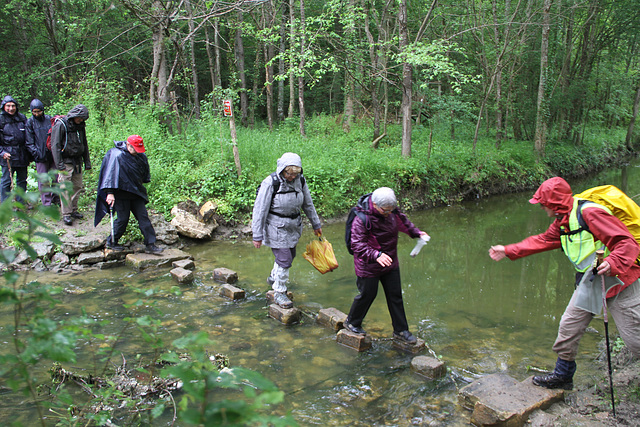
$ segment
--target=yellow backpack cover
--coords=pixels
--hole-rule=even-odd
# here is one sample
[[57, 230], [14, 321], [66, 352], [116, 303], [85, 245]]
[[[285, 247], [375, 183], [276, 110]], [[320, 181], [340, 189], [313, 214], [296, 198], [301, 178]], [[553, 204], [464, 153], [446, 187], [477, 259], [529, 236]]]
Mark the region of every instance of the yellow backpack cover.
[[580, 199], [585, 199], [599, 204], [608, 208], [612, 213], [615, 216], [623, 222], [640, 246], [640, 207], [629, 197], [623, 191], [612, 185], [606, 185], [591, 188], [573, 196]]

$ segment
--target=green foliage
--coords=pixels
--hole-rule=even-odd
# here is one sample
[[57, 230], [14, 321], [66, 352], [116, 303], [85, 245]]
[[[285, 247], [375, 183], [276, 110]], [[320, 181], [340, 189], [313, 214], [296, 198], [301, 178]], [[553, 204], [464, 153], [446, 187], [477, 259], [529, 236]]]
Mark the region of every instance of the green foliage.
[[[387, 124], [385, 137], [377, 150], [371, 148], [371, 122], [364, 120], [354, 123], [347, 134], [343, 130], [341, 120], [333, 116], [318, 114], [306, 121], [307, 138], [300, 138], [297, 120], [286, 121], [270, 131], [260, 124], [253, 129], [239, 127], [236, 131], [242, 172], [238, 178], [233, 156], [228, 119], [219, 116], [219, 108], [208, 102], [203, 104], [202, 119], [182, 123], [182, 134], [172, 134], [167, 126], [165, 111], [148, 105], [136, 98], [127, 103], [118, 97], [115, 87], [101, 84], [98, 80], [94, 86], [99, 94], [87, 86], [85, 99], [89, 100], [91, 118], [87, 124], [93, 169], [85, 172], [85, 192], [80, 202], [89, 211], [93, 210], [98, 171], [103, 156], [113, 143], [135, 133], [143, 135], [153, 178], [147, 186], [151, 207], [169, 218], [171, 207], [189, 198], [200, 204], [212, 199], [217, 205], [219, 214], [229, 222], [246, 222], [250, 216], [256, 188], [263, 179], [276, 169], [276, 160], [285, 152], [294, 151], [302, 157], [304, 172], [318, 212], [326, 218], [343, 215], [360, 195], [381, 186], [389, 186], [399, 192], [407, 208], [423, 208], [501, 192], [533, 188], [546, 177], [557, 174], [569, 177], [605, 167], [628, 153], [623, 145], [624, 128], [611, 130], [598, 127], [584, 127], [582, 145], [575, 146], [551, 135], [545, 163], [538, 163], [531, 142], [507, 140], [497, 149], [491, 136], [480, 138], [474, 154], [471, 142], [475, 118], [469, 105], [449, 97], [429, 98], [437, 111], [451, 109], [457, 114], [436, 114], [427, 126], [414, 126], [412, 158], [403, 158], [400, 153], [402, 128], [398, 125]], [[125, 239], [136, 240], [142, 239], [134, 222], [130, 222]], [[451, 126], [456, 127], [455, 140], [451, 139]], [[218, 93], [234, 99], [234, 93]], [[94, 120], [93, 107], [98, 109]]]
[[[291, 416], [264, 415], [263, 412], [271, 406], [282, 402], [284, 394], [274, 384], [257, 373], [243, 368], [231, 368], [214, 364], [206, 349], [213, 344], [203, 332], [196, 334], [192, 334], [174, 341], [173, 346], [177, 349], [186, 351], [192, 356], [187, 360], [180, 359], [176, 353], [163, 354], [163, 360], [176, 362], [163, 370], [166, 376], [181, 379], [186, 394], [178, 404], [180, 419], [188, 424], [209, 426], [230, 425], [251, 425], [255, 424], [279, 426], [293, 426], [298, 425]], [[217, 388], [244, 391], [244, 398], [235, 400], [226, 399], [211, 401], [210, 394]]]
[[[125, 307], [127, 314], [119, 336], [103, 335], [100, 330], [109, 320], [99, 321], [83, 310], [80, 315], [55, 315], [61, 289], [47, 284], [29, 280], [29, 272], [19, 274], [9, 269], [3, 273], [4, 282], [0, 287], [0, 305], [13, 311], [14, 324], [2, 331], [2, 341], [8, 344], [0, 356], [0, 376], [6, 386], [31, 398], [37, 411], [37, 418], [43, 427], [48, 419], [56, 419], [56, 425], [67, 426], [89, 423], [114, 425], [112, 420], [118, 420], [124, 425], [138, 425], [143, 421], [150, 426], [170, 408], [177, 414], [177, 419], [186, 425], [257, 425], [296, 426], [296, 422], [290, 415], [280, 416], [273, 413], [274, 407], [282, 402], [284, 394], [271, 382], [257, 373], [241, 368], [229, 368], [226, 358], [208, 357], [208, 349], [216, 346], [205, 334], [188, 334], [167, 346], [159, 332], [161, 314], [155, 307], [153, 296], [159, 292], [153, 288], [135, 289], [141, 298]], [[37, 235], [59, 245], [57, 234], [42, 232], [43, 218], [58, 219], [57, 211], [39, 207], [28, 213], [22, 203], [13, 201], [13, 196], [19, 196], [32, 203], [37, 201], [39, 193], [26, 194], [18, 188], [0, 207], [0, 228], [10, 229], [11, 239], [20, 246], [0, 251], [0, 262], [7, 266], [15, 259], [18, 251], [23, 250], [33, 258], [37, 256], [31, 242]], [[130, 378], [123, 364], [111, 379], [106, 376], [112, 365], [113, 351], [121, 338], [134, 339], [140, 337], [151, 354], [148, 360], [137, 359], [136, 370], [154, 379], [149, 385], [123, 386], [118, 378]], [[62, 365], [79, 363], [79, 352], [93, 354], [88, 359], [105, 367], [93, 366], [94, 376], [82, 377], [64, 369]], [[157, 387], [157, 384], [182, 384], [180, 401], [177, 406], [170, 392], [159, 393], [156, 397], [135, 391], [139, 387]], [[244, 391], [242, 396], [213, 398], [214, 390], [221, 389]], [[66, 383], [73, 379], [89, 397], [80, 399]], [[36, 374], [49, 365], [53, 384], [49, 388], [46, 380]], [[40, 399], [40, 394], [49, 393], [47, 400]], [[171, 292], [180, 293], [175, 287]]]

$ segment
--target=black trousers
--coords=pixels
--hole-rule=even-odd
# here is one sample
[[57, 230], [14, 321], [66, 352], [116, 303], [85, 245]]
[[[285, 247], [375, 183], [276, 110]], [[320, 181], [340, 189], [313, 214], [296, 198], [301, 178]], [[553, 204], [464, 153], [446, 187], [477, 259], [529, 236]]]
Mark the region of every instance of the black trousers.
[[[118, 217], [114, 220], [114, 239], [116, 244], [125, 232], [130, 216], [131, 212], [137, 220], [141, 231], [144, 237], [144, 245], [156, 244], [156, 234], [149, 218], [145, 203], [142, 198], [134, 196], [127, 197], [117, 193], [115, 196], [114, 210]], [[107, 239], [111, 242], [111, 236]]]
[[360, 327], [366, 315], [377, 295], [378, 287], [378, 281], [382, 284], [392, 322], [394, 332], [401, 332], [409, 329], [404, 309], [401, 286], [400, 273], [399, 269], [396, 269], [377, 277], [357, 277], [357, 286], [359, 293], [354, 299], [348, 317], [348, 322], [355, 326]]

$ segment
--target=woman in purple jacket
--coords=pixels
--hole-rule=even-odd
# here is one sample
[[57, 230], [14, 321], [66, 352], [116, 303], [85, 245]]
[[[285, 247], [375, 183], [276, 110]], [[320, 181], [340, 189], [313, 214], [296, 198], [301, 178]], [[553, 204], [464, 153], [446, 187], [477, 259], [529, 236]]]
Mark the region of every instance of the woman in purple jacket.
[[394, 337], [409, 343], [416, 343], [416, 339], [409, 331], [403, 304], [397, 248], [398, 232], [402, 231], [414, 239], [427, 234], [416, 227], [397, 207], [396, 196], [391, 188], [382, 187], [377, 189], [368, 197], [364, 197], [356, 209], [364, 213], [364, 220], [358, 215], [354, 218], [351, 231], [351, 245], [354, 255], [354, 263], [359, 294], [355, 297], [344, 325], [348, 330], [357, 334], [367, 334], [361, 326], [363, 320], [377, 295], [378, 281], [382, 284], [392, 322]]

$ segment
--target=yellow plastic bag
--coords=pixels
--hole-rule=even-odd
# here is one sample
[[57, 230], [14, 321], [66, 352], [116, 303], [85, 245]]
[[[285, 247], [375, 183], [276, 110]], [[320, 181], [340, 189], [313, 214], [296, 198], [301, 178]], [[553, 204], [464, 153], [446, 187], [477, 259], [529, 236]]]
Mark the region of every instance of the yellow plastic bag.
[[314, 240], [307, 244], [303, 257], [311, 263], [320, 273], [324, 274], [337, 268], [338, 264], [333, 249], [332, 244], [327, 240], [321, 236], [318, 240]]

